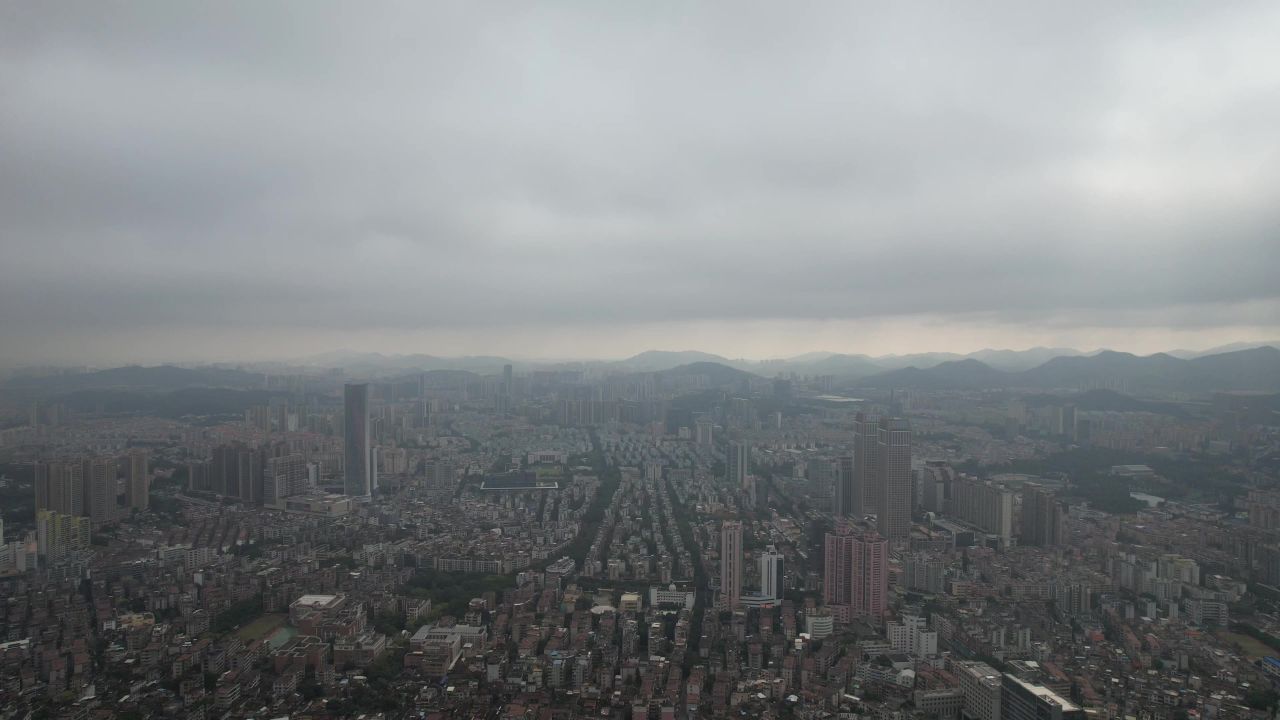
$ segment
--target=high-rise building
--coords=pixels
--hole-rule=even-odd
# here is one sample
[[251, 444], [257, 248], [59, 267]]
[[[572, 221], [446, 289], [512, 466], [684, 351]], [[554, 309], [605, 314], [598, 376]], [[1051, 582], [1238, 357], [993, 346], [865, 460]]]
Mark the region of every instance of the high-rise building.
[[1022, 497], [1021, 534], [1020, 539], [1021, 545], [1038, 546], [1054, 546], [1065, 542], [1066, 531], [1065, 527], [1066, 509], [1062, 502], [1046, 487], [1032, 483], [1023, 486]]
[[733, 610], [741, 604], [742, 584], [742, 568], [743, 552], [742, 539], [743, 527], [740, 521], [724, 520], [721, 529], [721, 594], [726, 607]]
[[849, 514], [859, 518], [865, 514], [879, 512], [882, 502], [879, 465], [878, 422], [875, 418], [859, 413], [855, 416], [854, 427], [854, 440], [853, 471], [851, 475], [851, 501]]
[[960, 475], [953, 481], [952, 514], [974, 525], [987, 532], [999, 536], [1006, 544], [1013, 538], [1014, 492], [1002, 485], [988, 480], [986, 481], [967, 475]]
[[147, 510], [149, 506], [149, 496], [150, 478], [147, 452], [140, 450], [134, 450], [128, 454], [129, 472], [126, 488], [127, 506], [132, 509]]
[[832, 494], [833, 514], [837, 517], [861, 518], [864, 514], [863, 494], [855, 470], [855, 455], [845, 455], [837, 458], [836, 469], [836, 475]]
[[83, 479], [85, 486], [85, 513], [95, 526], [110, 522], [116, 518], [117, 494], [117, 466], [114, 458], [93, 458], [83, 462]]
[[829, 499], [832, 504], [832, 511], [835, 512], [835, 490], [837, 471], [837, 465], [833, 460], [826, 458], [814, 458], [807, 461], [805, 467], [805, 475], [808, 480], [809, 490], [812, 497], [816, 498]]
[[239, 475], [238, 452], [237, 447], [230, 445], [223, 445], [214, 448], [210, 459], [208, 483], [210, 491], [221, 496], [239, 496]]
[[855, 616], [877, 618], [883, 617], [888, 608], [888, 541], [874, 532], [868, 532], [856, 537], [853, 549], [853, 612]]
[[33, 469], [33, 483], [35, 494], [34, 510], [38, 511], [51, 509], [52, 479], [50, 475], [50, 463], [44, 462], [35, 462]]
[[726, 475], [727, 483], [733, 487], [745, 487], [748, 470], [749, 454], [749, 448], [747, 444], [739, 441], [733, 441], [728, 444], [728, 451], [726, 461]]
[[[842, 607], [852, 607], [852, 562], [854, 536], [848, 525], [838, 522], [836, 530], [825, 534], [824, 553], [823, 597], [824, 604], [833, 608]], [[844, 616], [843, 621], [849, 619]]]
[[87, 550], [90, 544], [91, 534], [91, 520], [87, 517], [79, 517], [47, 510], [37, 511], [37, 553], [51, 563], [74, 552]]
[[900, 584], [907, 589], [934, 594], [940, 594], [944, 592], [947, 566], [946, 562], [940, 558], [921, 552], [907, 554], [902, 560], [902, 570], [900, 578]]
[[888, 552], [887, 541], [874, 532], [858, 532], [845, 523], [839, 523], [835, 531], [825, 535], [824, 572], [824, 602], [843, 623], [855, 617], [881, 617], [888, 607]]
[[713, 423], [709, 420], [699, 418], [695, 423], [695, 441], [697, 445], [702, 446], [709, 447], [713, 445]]
[[457, 472], [454, 465], [444, 460], [435, 459], [424, 462], [424, 483], [428, 488], [453, 490], [457, 483]]
[[1085, 712], [1075, 704], [1046, 687], [1028, 682], [1006, 673], [1003, 677], [1001, 687], [1000, 716], [1001, 720], [1083, 720], [1086, 716]]
[[263, 477], [265, 465], [265, 457], [263, 452], [245, 447], [240, 447], [236, 455], [237, 493], [228, 493], [247, 503], [259, 503], [262, 499]]
[[369, 386], [365, 384], [347, 384], [344, 388], [344, 433], [345, 449], [344, 472], [344, 488], [347, 495], [358, 497], [369, 497], [376, 488], [374, 484], [373, 467], [374, 456], [371, 451], [369, 405]]
[[187, 469], [188, 473], [187, 485], [187, 489], [191, 491], [212, 491], [212, 463], [208, 460], [195, 460], [188, 463]]
[[264, 505], [277, 505], [285, 498], [305, 492], [308, 484], [308, 471], [304, 455], [294, 453], [270, 458], [266, 462], [263, 478], [263, 490], [262, 501]]
[[964, 696], [964, 714], [974, 720], [1001, 720], [1001, 673], [985, 663], [969, 661], [951, 663], [952, 672], [959, 678], [960, 688]]
[[1065, 404], [1059, 408], [1057, 434], [1067, 439], [1075, 441], [1076, 436], [1076, 427], [1077, 423], [1076, 406], [1073, 404]]
[[776, 599], [781, 599], [785, 589], [784, 576], [784, 557], [773, 545], [769, 545], [761, 557], [761, 592], [764, 597]]
[[911, 527], [912, 470], [911, 465], [911, 432], [908, 420], [884, 418], [879, 422], [877, 448], [879, 477], [879, 488], [878, 531], [889, 541], [909, 540]]
[[83, 479], [84, 465], [79, 462], [54, 462], [37, 462], [34, 474], [35, 478], [36, 510], [48, 510], [77, 517], [85, 514], [85, 484]]
[[921, 492], [917, 503], [925, 512], [943, 513], [949, 511], [949, 506], [954, 497], [954, 485], [957, 475], [954, 469], [946, 462], [928, 461], [922, 471]]

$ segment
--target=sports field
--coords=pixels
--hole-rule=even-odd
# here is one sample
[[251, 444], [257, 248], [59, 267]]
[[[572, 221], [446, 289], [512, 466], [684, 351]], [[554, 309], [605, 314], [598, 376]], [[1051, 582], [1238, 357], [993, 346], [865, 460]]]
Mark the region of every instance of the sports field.
[[1242, 648], [1244, 653], [1251, 659], [1257, 659], [1268, 656], [1274, 656], [1279, 654], [1257, 639], [1247, 635], [1236, 633], [1223, 632], [1219, 633], [1219, 637], [1225, 641], [1236, 644]]
[[243, 627], [236, 631], [236, 635], [242, 640], [246, 642], [267, 637], [273, 631], [287, 622], [289, 616], [282, 614], [264, 614]]

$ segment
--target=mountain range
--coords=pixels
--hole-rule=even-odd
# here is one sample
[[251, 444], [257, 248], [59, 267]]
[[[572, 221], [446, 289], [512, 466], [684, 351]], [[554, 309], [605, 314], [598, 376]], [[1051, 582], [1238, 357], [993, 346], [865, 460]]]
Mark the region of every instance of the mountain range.
[[870, 388], [914, 388], [934, 390], [969, 390], [990, 388], [1077, 389], [1110, 388], [1132, 393], [1161, 392], [1198, 393], [1213, 391], [1247, 391], [1280, 392], [1280, 352], [1273, 345], [1185, 359], [1162, 353], [1144, 356], [1108, 351], [1089, 356], [1059, 356], [1032, 368], [1019, 371], [1000, 370], [972, 358], [946, 362], [927, 368], [910, 367], [863, 377], [852, 381], [855, 386]]
[[964, 356], [942, 353], [876, 357], [830, 353], [810, 353], [792, 358], [765, 361], [733, 360], [700, 351], [648, 351], [620, 361], [516, 362], [495, 355], [448, 358], [426, 355], [388, 355], [342, 351], [288, 363], [259, 364], [236, 368], [221, 367], [134, 366], [40, 377], [13, 377], [3, 387], [42, 394], [104, 389], [165, 391], [193, 387], [264, 389], [266, 375], [304, 373], [341, 366], [342, 374], [322, 373], [330, 383], [341, 383], [341, 377], [402, 378], [415, 373], [442, 374], [439, 380], [457, 384], [460, 373], [497, 374], [506, 363], [516, 365], [523, 372], [534, 370], [582, 370], [596, 376], [631, 373], [657, 373], [670, 377], [704, 375], [714, 385], [734, 385], [753, 376], [764, 378], [791, 375], [829, 375], [843, 387], [892, 389], [959, 390], [1014, 388], [1047, 390], [1109, 388], [1131, 393], [1201, 393], [1218, 390], [1280, 391], [1280, 351], [1271, 345], [1186, 357], [1164, 352], [1146, 356], [1106, 350], [1087, 355], [1071, 349], [985, 350]]

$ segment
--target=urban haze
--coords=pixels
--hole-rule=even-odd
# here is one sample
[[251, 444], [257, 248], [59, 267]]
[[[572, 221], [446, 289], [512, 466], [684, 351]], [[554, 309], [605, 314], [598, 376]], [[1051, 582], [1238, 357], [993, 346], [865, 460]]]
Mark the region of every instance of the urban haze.
[[0, 720], [324, 718], [538, 720], [1268, 720], [1280, 712], [1280, 5], [1272, 3], [338, 3], [0, 2]]

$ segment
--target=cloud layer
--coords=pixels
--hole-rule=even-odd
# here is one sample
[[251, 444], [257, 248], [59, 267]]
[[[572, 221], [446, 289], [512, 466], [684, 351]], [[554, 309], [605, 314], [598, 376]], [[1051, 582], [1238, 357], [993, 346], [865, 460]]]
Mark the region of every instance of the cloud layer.
[[[258, 357], [353, 338], [406, 350], [495, 351], [508, 339], [560, 338], [530, 354], [605, 356], [633, 351], [637, 342], [720, 350], [750, 327], [775, 329], [746, 349], [766, 355], [795, 351], [795, 328], [820, 328], [825, 350], [915, 350], [903, 329], [947, 326], [956, 350], [1035, 338], [1178, 337], [1180, 346], [1280, 327], [1280, 44], [1280, 8], [1273, 3], [1187, 4], [816, 4], [785, 10], [766, 4], [413, 4], [367, 7], [297, 3], [10, 3], [0, 10], [0, 319], [6, 357], [60, 357], [87, 343], [86, 356], [180, 357], [216, 345], [224, 356]], [[892, 346], [865, 347], [872, 328], [896, 325]]]

